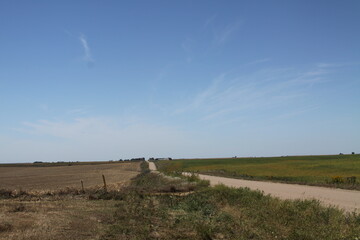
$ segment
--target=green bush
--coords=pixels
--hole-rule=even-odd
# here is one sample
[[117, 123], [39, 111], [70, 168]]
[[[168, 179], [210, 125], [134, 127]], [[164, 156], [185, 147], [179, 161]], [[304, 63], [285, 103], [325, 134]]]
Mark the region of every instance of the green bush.
[[344, 178], [340, 176], [334, 176], [331, 178], [332, 182], [333, 183], [337, 184], [344, 183]]

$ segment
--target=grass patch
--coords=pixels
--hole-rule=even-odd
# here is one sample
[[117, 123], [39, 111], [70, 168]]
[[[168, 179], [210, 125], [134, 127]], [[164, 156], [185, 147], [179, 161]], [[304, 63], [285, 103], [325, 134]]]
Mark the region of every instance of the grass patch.
[[209, 181], [201, 180], [195, 177], [172, 176], [148, 172], [140, 174], [134, 178], [131, 184], [127, 189], [133, 190], [138, 192], [149, 193], [160, 193], [181, 192], [187, 192], [197, 190], [209, 186]]

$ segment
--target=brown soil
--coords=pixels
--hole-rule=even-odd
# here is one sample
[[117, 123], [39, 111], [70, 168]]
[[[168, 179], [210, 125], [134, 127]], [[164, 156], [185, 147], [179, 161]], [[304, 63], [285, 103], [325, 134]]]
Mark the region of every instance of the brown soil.
[[119, 185], [137, 175], [140, 170], [140, 164], [136, 162], [128, 163], [117, 163], [109, 164], [87, 165], [59, 166], [61, 167], [0, 167], [0, 189], [35, 191], [48, 191], [62, 189], [68, 187], [81, 188], [81, 184], [80, 181], [82, 180], [85, 188], [99, 186], [103, 185], [102, 175], [104, 175], [108, 185]]

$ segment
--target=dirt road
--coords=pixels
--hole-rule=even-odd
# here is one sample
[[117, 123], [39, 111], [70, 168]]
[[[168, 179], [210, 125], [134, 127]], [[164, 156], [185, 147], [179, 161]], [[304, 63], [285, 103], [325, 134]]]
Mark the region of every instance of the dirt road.
[[[277, 183], [245, 180], [228, 178], [205, 175], [199, 174], [200, 179], [210, 180], [211, 185], [223, 184], [230, 187], [247, 187], [254, 190], [258, 190], [262, 191], [267, 194], [284, 199], [317, 199], [325, 205], [330, 206], [328, 205], [336, 206], [350, 212], [354, 211], [360, 213], [360, 191], [345, 190], [341, 189], [336, 189], [320, 187], [291, 184]], [[149, 161], [149, 166], [150, 170], [156, 170], [155, 164]]]
[[149, 169], [152, 171], [157, 171], [156, 165], [152, 162], [148, 162], [149, 164]]

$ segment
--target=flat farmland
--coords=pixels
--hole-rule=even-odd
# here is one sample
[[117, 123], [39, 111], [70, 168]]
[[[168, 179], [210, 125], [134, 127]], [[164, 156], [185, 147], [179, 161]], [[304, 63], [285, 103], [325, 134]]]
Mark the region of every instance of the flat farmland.
[[[96, 188], [88, 189], [84, 192], [80, 191], [61, 191], [50, 194], [46, 192], [17, 193], [13, 190], [11, 194], [4, 190], [0, 191], [0, 240], [59, 240], [63, 239], [76, 240], [94, 239], [103, 240], [128, 239], [192, 239], [196, 240], [205, 239], [287, 239], [291, 240], [304, 239], [314, 240], [323, 239], [333, 240], [344, 239], [359, 239], [359, 216], [355, 213], [346, 213], [339, 209], [323, 206], [316, 200], [288, 200], [284, 201], [258, 191], [252, 191], [247, 188], [229, 188], [223, 185], [209, 187], [207, 182], [193, 176], [187, 177], [173, 177], [148, 171], [148, 164], [144, 161], [141, 165], [141, 173], [134, 178], [124, 187], [106, 191]], [[94, 167], [104, 168], [111, 165], [99, 165]], [[136, 168], [139, 163], [134, 163]]]
[[116, 163], [80, 165], [75, 164], [70, 166], [38, 166], [22, 165], [16, 166], [16, 164], [9, 166], [0, 166], [0, 189], [5, 189], [31, 191], [35, 190], [36, 191], [50, 191], [67, 188], [67, 187], [76, 188], [81, 188], [81, 184], [80, 181], [82, 180], [85, 188], [99, 186], [103, 185], [102, 175], [104, 175], [109, 186], [119, 186], [138, 174], [140, 170], [140, 162], [122, 162], [120, 163]]
[[[339, 155], [317, 156], [296, 156], [274, 157], [252, 158], [235, 158], [213, 159], [182, 159], [170, 161], [158, 161], [157, 166], [160, 171], [174, 171], [197, 172], [205, 174], [237, 178], [278, 181], [311, 184], [334, 184], [340, 187], [343, 186], [358, 188], [360, 177], [360, 155]], [[356, 177], [355, 183], [349, 183], [351, 177]]]

